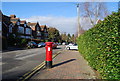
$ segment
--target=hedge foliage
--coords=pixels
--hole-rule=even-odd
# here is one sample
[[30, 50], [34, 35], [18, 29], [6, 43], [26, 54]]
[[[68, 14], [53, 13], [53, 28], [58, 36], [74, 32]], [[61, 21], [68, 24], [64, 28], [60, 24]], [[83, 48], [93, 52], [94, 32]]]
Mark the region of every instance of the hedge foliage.
[[92, 28], [87, 31], [79, 37], [77, 41], [78, 43], [79, 52], [83, 55], [85, 59], [87, 59], [91, 67], [92, 67], [97, 70], [100, 74], [103, 80], [104, 79], [120, 79], [120, 35], [119, 31], [120, 27], [120, 12], [113, 12], [112, 15], [107, 16], [104, 20], [97, 24]]

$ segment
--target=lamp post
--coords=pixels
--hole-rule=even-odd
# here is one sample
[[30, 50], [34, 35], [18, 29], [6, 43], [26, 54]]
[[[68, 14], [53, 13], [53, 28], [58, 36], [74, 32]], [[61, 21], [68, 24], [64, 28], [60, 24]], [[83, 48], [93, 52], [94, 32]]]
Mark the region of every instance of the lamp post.
[[80, 6], [79, 2], [77, 5], [77, 9], [78, 21], [78, 38], [80, 35], [81, 26], [80, 23], [80, 11], [79, 4]]

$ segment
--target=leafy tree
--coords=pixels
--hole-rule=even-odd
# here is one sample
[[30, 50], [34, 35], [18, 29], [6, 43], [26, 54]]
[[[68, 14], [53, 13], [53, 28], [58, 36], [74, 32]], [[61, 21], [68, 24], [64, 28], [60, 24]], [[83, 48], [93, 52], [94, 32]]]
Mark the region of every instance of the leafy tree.
[[61, 36], [62, 42], [67, 42], [67, 37], [66, 33], [62, 33]]
[[60, 31], [55, 28], [51, 27], [49, 29], [48, 27], [48, 32], [49, 38], [48, 36], [49, 41], [55, 42], [59, 42], [61, 39], [59, 32]]
[[21, 45], [25, 46], [27, 42], [28, 41], [24, 38], [25, 39], [21, 39]]
[[75, 39], [76, 41], [75, 35], [74, 37], [74, 33], [71, 38], [71, 40], [74, 44], [76, 42]]
[[71, 35], [69, 33], [67, 36], [67, 42], [71, 42]]

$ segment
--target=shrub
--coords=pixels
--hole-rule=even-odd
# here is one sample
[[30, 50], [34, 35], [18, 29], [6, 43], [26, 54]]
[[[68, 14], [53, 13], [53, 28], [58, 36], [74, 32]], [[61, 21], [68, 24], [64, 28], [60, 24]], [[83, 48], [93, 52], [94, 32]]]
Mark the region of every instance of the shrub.
[[8, 46], [14, 46], [15, 42], [15, 38], [13, 34], [9, 34], [8, 38], [7, 39]]
[[16, 38], [16, 42], [15, 40], [16, 46], [21, 47], [26, 47], [27, 41], [25, 38]]
[[26, 39], [21, 39], [21, 44], [24, 45], [28, 42], [27, 41]]
[[113, 13], [107, 17], [102, 21], [96, 25], [92, 28], [87, 31], [77, 39], [79, 51], [83, 55], [85, 59], [87, 59], [91, 67], [92, 67], [97, 70], [100, 74], [103, 80], [104, 79], [120, 79], [120, 74], [119, 76], [120, 70], [120, 39], [119, 33], [120, 23], [120, 12], [115, 12]]

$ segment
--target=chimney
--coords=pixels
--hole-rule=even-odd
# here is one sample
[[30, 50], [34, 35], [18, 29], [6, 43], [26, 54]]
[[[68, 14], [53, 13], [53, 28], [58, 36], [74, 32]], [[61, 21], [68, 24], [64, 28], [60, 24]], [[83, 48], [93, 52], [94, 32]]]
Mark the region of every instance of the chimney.
[[10, 15], [11, 18], [16, 18], [16, 15]]

